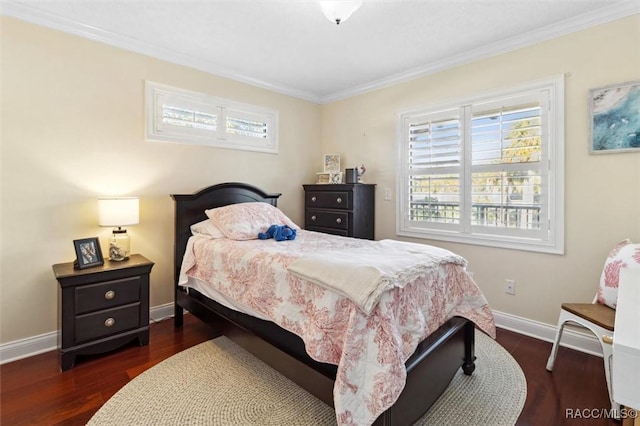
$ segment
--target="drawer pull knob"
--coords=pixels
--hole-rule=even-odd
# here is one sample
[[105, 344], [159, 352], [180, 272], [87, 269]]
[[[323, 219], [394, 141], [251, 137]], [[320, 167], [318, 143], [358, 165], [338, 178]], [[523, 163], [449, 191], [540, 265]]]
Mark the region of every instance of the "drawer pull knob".
[[112, 290], [110, 290], [106, 292], [104, 296], [106, 300], [112, 300], [115, 296], [115, 292]]
[[336, 200], [338, 204], [342, 203], [342, 198], [340, 197], [339, 196]]
[[114, 325], [115, 323], [115, 319], [110, 317], [105, 320], [104, 324], [106, 327], [110, 327]]
[[311, 199], [312, 202], [316, 202], [317, 198], [314, 196], [312, 196]]
[[312, 217], [311, 215], [311, 220], [314, 221], [316, 221], [316, 217], [314, 214]]
[[341, 218], [337, 218], [336, 221], [339, 225], [342, 221]]

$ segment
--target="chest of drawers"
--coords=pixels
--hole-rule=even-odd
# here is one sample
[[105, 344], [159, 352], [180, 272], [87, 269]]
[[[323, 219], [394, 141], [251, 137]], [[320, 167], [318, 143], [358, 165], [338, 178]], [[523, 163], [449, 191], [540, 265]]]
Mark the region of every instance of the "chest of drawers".
[[60, 286], [59, 312], [61, 333], [60, 352], [60, 370], [65, 371], [73, 367], [77, 355], [90, 355], [110, 351], [131, 341], [137, 339], [141, 346], [149, 343], [149, 275], [154, 263], [140, 255], [132, 255], [128, 260], [118, 262], [106, 260], [104, 265], [82, 270], [75, 270], [72, 262], [53, 265], [53, 269]]
[[310, 184], [303, 185], [305, 192], [305, 229], [337, 235], [374, 240], [375, 208], [375, 184]]

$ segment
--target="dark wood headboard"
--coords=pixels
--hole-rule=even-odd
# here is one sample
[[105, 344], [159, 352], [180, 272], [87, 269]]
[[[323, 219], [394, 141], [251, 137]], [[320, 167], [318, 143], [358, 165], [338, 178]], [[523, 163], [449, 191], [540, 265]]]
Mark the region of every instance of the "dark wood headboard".
[[267, 193], [256, 187], [245, 183], [231, 182], [214, 185], [203, 189], [193, 194], [172, 194], [171, 196], [175, 202], [174, 251], [174, 284], [176, 289], [180, 270], [188, 239], [191, 235], [190, 226], [207, 218], [205, 210], [233, 204], [248, 202], [265, 202], [277, 207], [277, 201], [281, 193]]

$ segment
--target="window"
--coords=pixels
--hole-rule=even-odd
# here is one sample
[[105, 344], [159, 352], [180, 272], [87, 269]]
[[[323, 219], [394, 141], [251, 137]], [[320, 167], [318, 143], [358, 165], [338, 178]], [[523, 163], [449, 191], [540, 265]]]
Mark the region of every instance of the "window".
[[277, 130], [278, 126], [278, 112], [268, 109], [210, 96], [205, 94], [183, 90], [146, 81], [146, 105], [147, 123], [146, 136], [149, 140], [195, 144], [227, 148], [274, 153], [278, 152]]
[[562, 76], [553, 79], [537, 82], [515, 89], [453, 103], [439, 107], [406, 112], [398, 115], [398, 135], [400, 169], [397, 226], [397, 235], [562, 254], [564, 249], [563, 208], [564, 188], [564, 84]]

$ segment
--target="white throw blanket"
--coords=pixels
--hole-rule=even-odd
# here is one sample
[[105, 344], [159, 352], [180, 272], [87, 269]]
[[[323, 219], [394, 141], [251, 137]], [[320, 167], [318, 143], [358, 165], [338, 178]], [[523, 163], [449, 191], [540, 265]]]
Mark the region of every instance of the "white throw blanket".
[[389, 240], [382, 240], [369, 246], [345, 250], [320, 252], [300, 257], [289, 265], [288, 270], [299, 277], [317, 284], [347, 297], [359, 306], [365, 314], [370, 314], [377, 304], [382, 294], [395, 287], [403, 287], [408, 283], [429, 272], [444, 263], [453, 263], [466, 266], [466, 259], [447, 250], [433, 246]]

